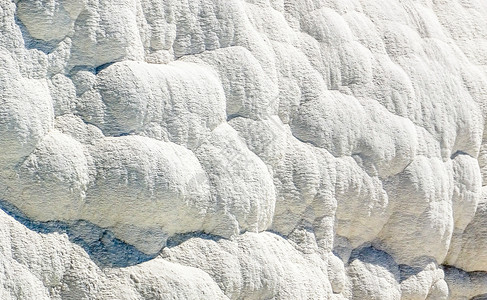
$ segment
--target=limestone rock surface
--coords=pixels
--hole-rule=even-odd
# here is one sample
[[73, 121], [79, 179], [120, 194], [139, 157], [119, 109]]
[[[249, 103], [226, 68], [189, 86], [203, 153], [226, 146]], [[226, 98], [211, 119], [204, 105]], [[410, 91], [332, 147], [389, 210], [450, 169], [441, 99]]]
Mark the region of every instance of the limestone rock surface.
[[487, 295], [487, 4], [486, 0], [33, 0], [0, 0], [0, 299], [422, 299], [485, 299]]

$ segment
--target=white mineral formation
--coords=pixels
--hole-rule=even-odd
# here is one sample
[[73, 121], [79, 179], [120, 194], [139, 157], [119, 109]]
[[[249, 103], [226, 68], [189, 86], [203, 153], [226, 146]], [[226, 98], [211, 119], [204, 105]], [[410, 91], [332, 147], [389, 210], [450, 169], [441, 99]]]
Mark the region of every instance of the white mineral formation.
[[487, 18], [487, 0], [0, 0], [0, 300], [85, 299], [89, 300], [140, 299], [378, 299], [487, 299]]

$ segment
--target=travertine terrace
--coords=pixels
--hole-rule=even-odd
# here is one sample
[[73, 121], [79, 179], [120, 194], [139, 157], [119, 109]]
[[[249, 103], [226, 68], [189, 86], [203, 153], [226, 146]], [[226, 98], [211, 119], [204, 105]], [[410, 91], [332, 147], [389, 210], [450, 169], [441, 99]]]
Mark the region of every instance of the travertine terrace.
[[0, 0], [0, 275], [0, 299], [134, 299], [415, 299], [484, 299], [487, 295], [487, 118], [487, 0]]

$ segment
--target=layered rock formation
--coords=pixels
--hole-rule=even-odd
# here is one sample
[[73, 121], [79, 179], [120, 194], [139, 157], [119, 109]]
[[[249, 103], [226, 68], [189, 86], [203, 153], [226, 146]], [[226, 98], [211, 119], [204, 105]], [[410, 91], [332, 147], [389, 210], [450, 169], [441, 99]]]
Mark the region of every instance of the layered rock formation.
[[487, 297], [487, 110], [487, 2], [480, 0], [122, 0], [0, 0], [0, 225], [0, 299], [466, 299]]

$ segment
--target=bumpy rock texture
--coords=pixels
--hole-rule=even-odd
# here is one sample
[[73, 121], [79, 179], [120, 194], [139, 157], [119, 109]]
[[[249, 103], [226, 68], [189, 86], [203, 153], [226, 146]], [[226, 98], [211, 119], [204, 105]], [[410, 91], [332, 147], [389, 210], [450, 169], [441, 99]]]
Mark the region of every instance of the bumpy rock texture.
[[0, 0], [0, 201], [0, 299], [466, 299], [487, 297], [487, 96], [487, 1], [481, 0], [7, 0]]

